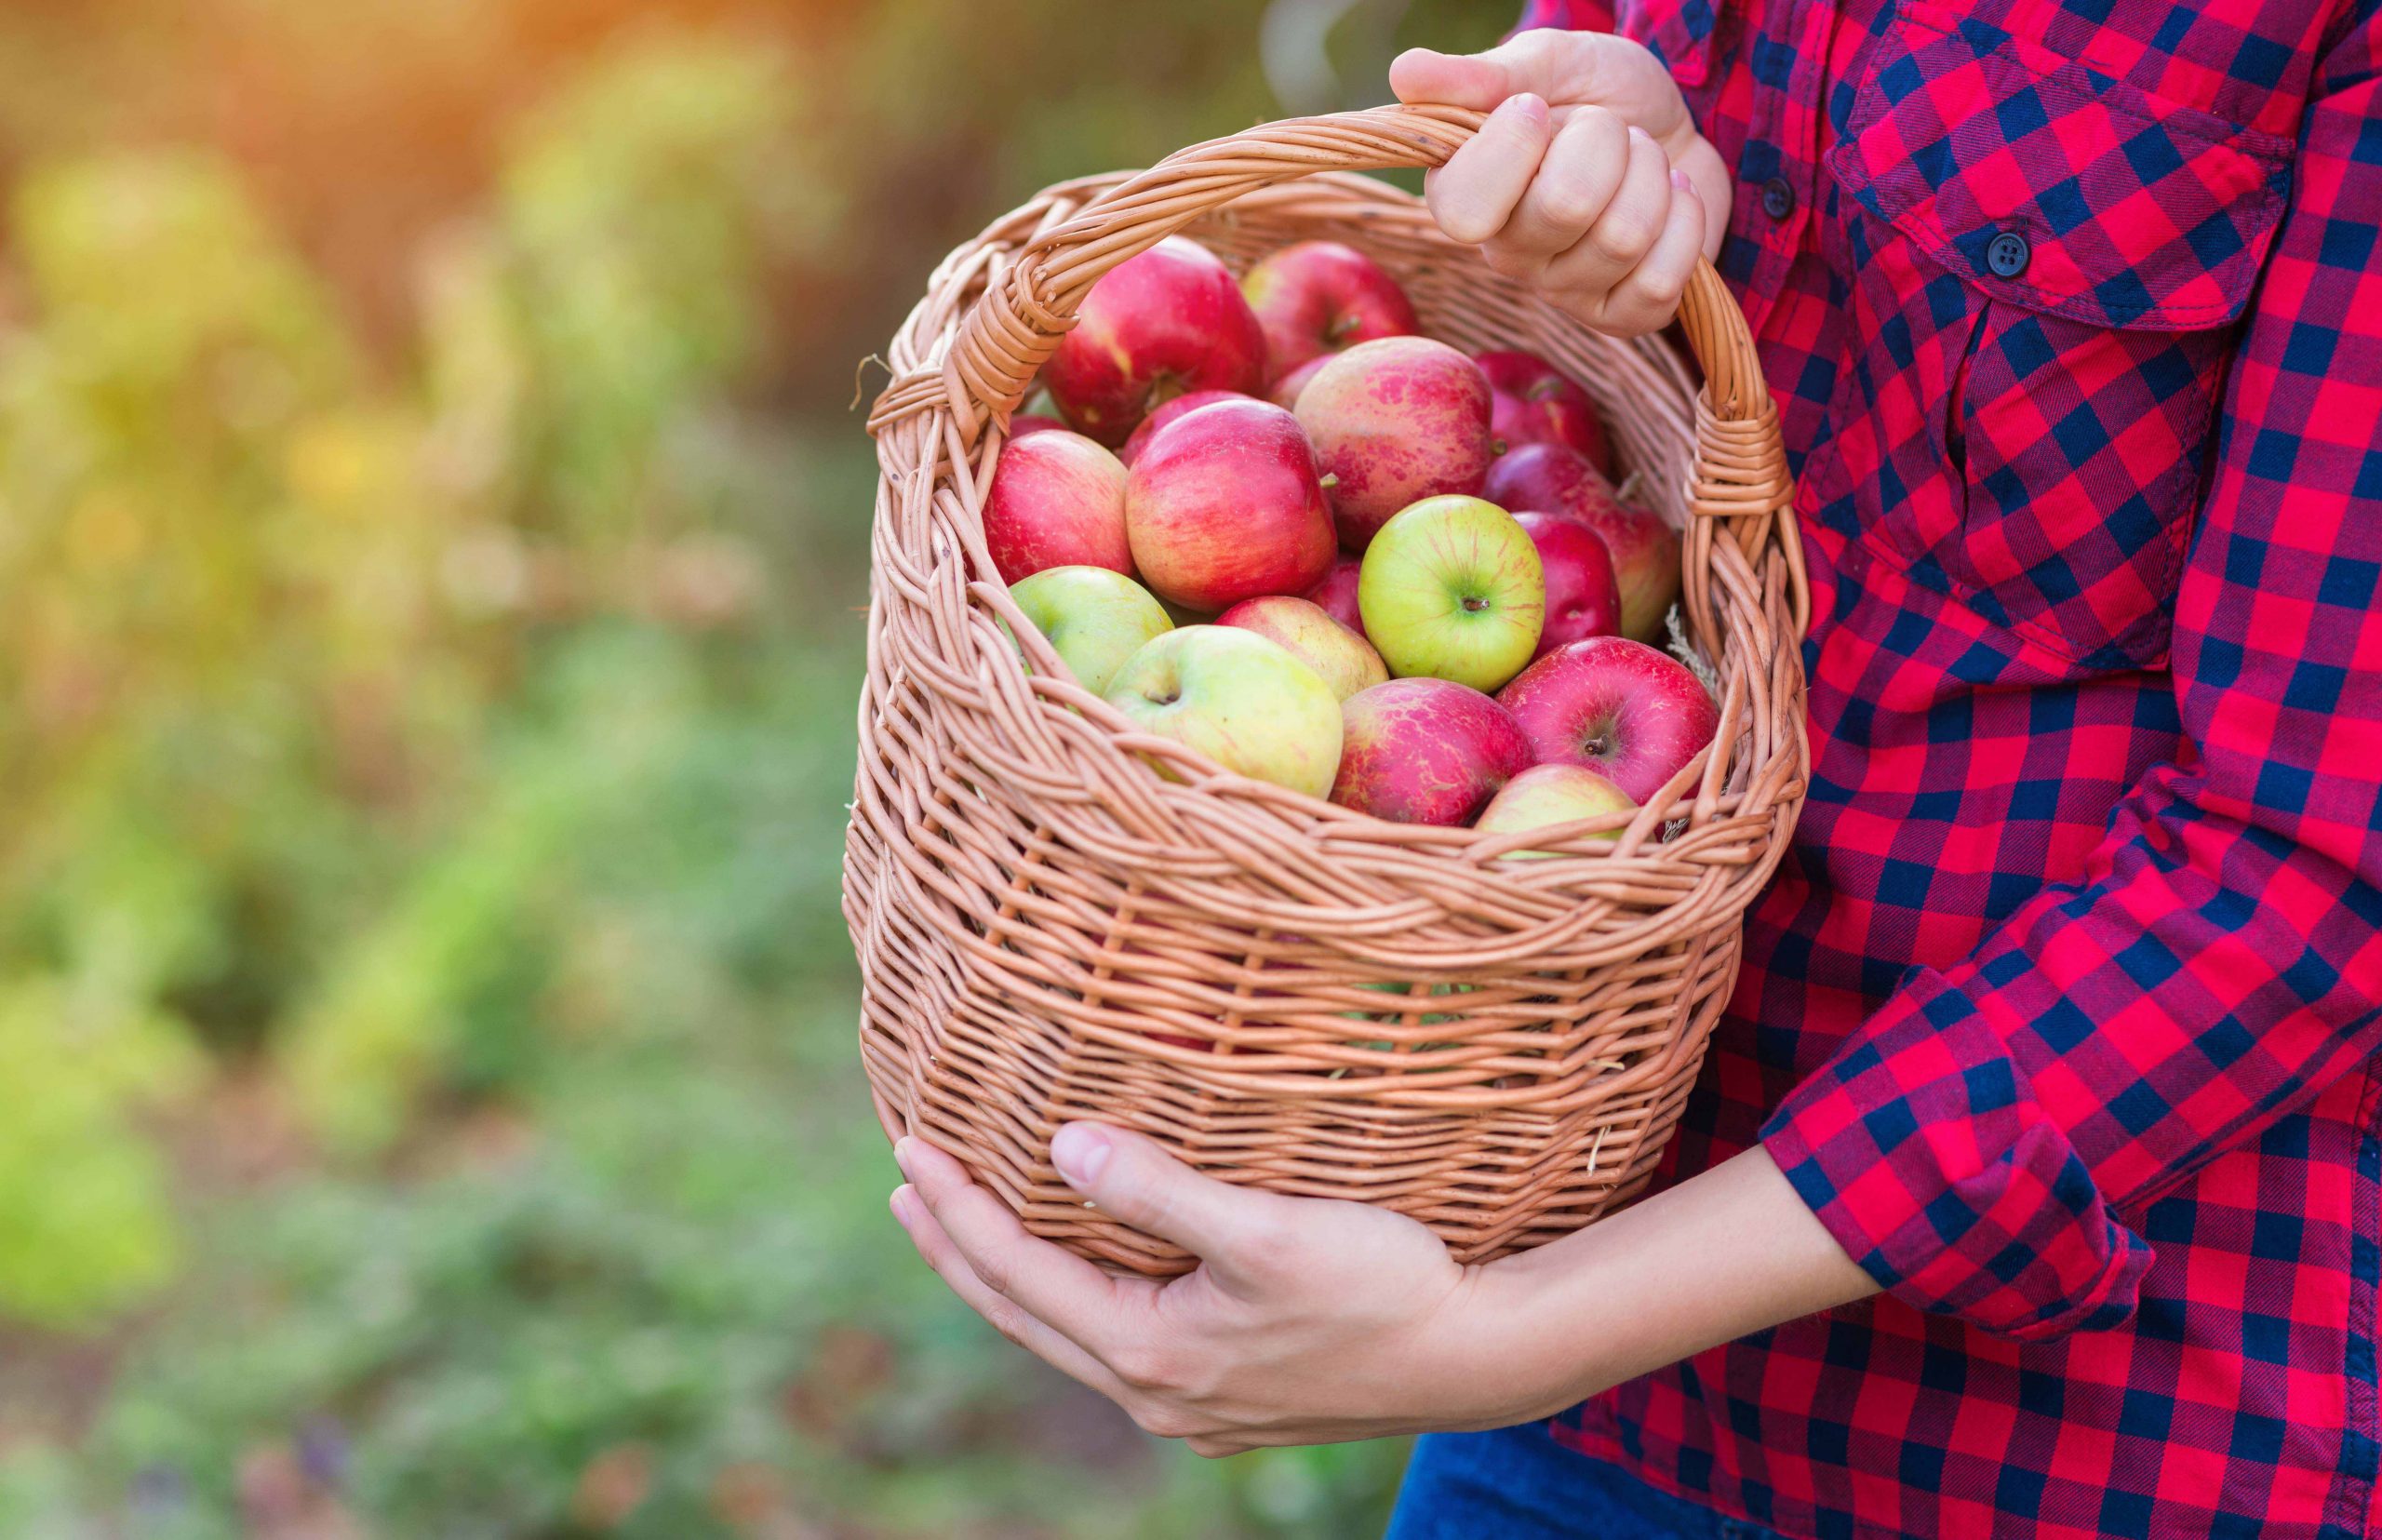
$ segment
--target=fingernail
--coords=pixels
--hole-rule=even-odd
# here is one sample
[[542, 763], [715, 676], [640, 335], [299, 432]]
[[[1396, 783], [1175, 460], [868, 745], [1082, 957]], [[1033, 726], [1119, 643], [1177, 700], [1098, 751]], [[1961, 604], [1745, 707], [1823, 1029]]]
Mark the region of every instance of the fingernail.
[[1501, 106], [1500, 111], [1509, 111], [1513, 116], [1533, 125], [1543, 122], [1547, 114], [1547, 104], [1537, 95], [1526, 92], [1509, 99]]
[[912, 1225], [912, 1206], [915, 1200], [911, 1187], [904, 1185], [894, 1190], [890, 1197], [889, 1206], [893, 1216], [906, 1231]]
[[1050, 1158], [1062, 1176], [1078, 1190], [1088, 1189], [1098, 1178], [1112, 1155], [1112, 1146], [1104, 1132], [1093, 1126], [1077, 1123], [1064, 1126], [1053, 1138]]
[[1700, 202], [1700, 195], [1692, 181], [1683, 171], [1674, 168], [1670, 174], [1670, 182], [1675, 190], [1697, 197]]
[[905, 1177], [914, 1179], [911, 1164], [911, 1151], [914, 1140], [906, 1136], [895, 1143], [893, 1152], [897, 1166]]

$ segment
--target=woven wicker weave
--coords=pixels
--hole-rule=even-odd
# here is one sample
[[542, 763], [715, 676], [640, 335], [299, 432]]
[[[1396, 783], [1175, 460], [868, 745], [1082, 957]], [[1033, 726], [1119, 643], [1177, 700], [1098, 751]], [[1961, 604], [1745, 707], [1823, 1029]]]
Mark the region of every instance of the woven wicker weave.
[[[1363, 1199], [1416, 1216], [1468, 1262], [1546, 1242], [1592, 1221], [1643, 1185], [1672, 1126], [1736, 973], [1743, 913], [1781, 857], [1806, 785], [1800, 637], [1808, 599], [1776, 422], [1741, 314], [1708, 267], [1699, 268], [1680, 315], [1708, 388], [1663, 342], [1595, 337], [1439, 234], [1416, 199], [1351, 170], [1442, 163], [1480, 120], [1457, 109], [1396, 107], [1266, 126], [1183, 152], [1150, 170], [1053, 187], [949, 256], [890, 349], [894, 379], [871, 417], [883, 472], [875, 512], [873, 600], [844, 904], [863, 972], [862, 1048], [882, 1122], [954, 1151], [1039, 1233], [1113, 1265], [1162, 1277], [1190, 1265], [1184, 1253], [1083, 1206], [1048, 1165], [1048, 1138], [1066, 1119], [1093, 1118], [1142, 1130], [1212, 1175], [1284, 1193]], [[1179, 231], [1240, 266], [1295, 238], [1336, 237], [1372, 254], [1404, 283], [1430, 333], [1464, 348], [1527, 347], [1585, 382], [1650, 502], [1684, 533], [1686, 626], [1721, 682], [1717, 742], [1608, 842], [1616, 815], [1555, 838], [1394, 824], [1230, 774], [1133, 726], [1078, 685], [1010, 602], [985, 551], [979, 514], [1008, 419], [1090, 286], [1106, 270]], [[1558, 859], [1498, 861], [1525, 842]]]

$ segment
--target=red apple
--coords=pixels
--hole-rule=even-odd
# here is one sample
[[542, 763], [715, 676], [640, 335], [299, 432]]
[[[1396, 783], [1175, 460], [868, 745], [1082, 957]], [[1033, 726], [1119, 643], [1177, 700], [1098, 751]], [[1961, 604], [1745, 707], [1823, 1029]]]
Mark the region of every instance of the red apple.
[[1341, 701], [1390, 677], [1384, 661], [1367, 640], [1308, 600], [1284, 596], [1268, 596], [1241, 601], [1219, 616], [1215, 624], [1246, 628], [1280, 645], [1307, 663]]
[[1334, 619], [1361, 636], [1365, 635], [1358, 596], [1362, 563], [1358, 557], [1343, 556], [1337, 559], [1323, 579], [1302, 596], [1321, 608]]
[[1063, 430], [1014, 437], [1002, 448], [984, 510], [984, 533], [990, 553], [1004, 583], [1012, 583], [1047, 568], [1073, 565], [1096, 566], [1131, 576], [1134, 569], [1126, 530], [1125, 503], [1127, 472], [1106, 449], [1082, 435]]
[[1618, 632], [1620, 599], [1609, 550], [1600, 536], [1584, 521], [1559, 515], [1527, 511], [1513, 516], [1529, 534], [1540, 556], [1546, 583], [1545, 618], [1534, 658], [1572, 641]]
[[1601, 636], [1568, 644], [1544, 656], [1506, 685], [1498, 697], [1526, 732], [1538, 762], [1580, 765], [1607, 775], [1632, 800], [1642, 804], [1715, 737], [1719, 712], [1702, 684], [1682, 663], [1658, 649], [1620, 636]]
[[1161, 427], [1192, 410], [1221, 401], [1250, 399], [1243, 393], [1225, 390], [1201, 390], [1177, 396], [1154, 408], [1131, 435], [1117, 453], [1117, 459], [1130, 469], [1155, 433]]
[[1077, 430], [1112, 448], [1120, 446], [1154, 406], [1194, 390], [1222, 389], [1254, 395], [1263, 390], [1265, 377], [1265, 335], [1230, 272], [1218, 258], [1185, 237], [1173, 236], [1111, 270], [1096, 283], [1078, 307], [1077, 319], [1043, 368], [1042, 379], [1061, 411]]
[[1332, 503], [1344, 546], [1360, 554], [1392, 516], [1425, 497], [1479, 493], [1494, 454], [1490, 428], [1491, 391], [1478, 366], [1454, 348], [1424, 337], [1395, 337], [1360, 343], [1332, 357], [1299, 395], [1297, 415], [1327, 475], [1333, 477]]
[[1505, 783], [1532, 764], [1531, 745], [1519, 725], [1496, 701], [1468, 687], [1435, 677], [1397, 679], [1364, 690], [1344, 702], [1344, 749], [1331, 800], [1391, 821], [1454, 826], [1469, 822]]
[[1403, 290], [1376, 262], [1353, 248], [1337, 242], [1312, 239], [1280, 248], [1254, 265], [1242, 280], [1242, 290], [1266, 336], [1270, 380], [1279, 380], [1314, 357], [1375, 339], [1413, 334], [1420, 323]]
[[1211, 404], [1175, 419], [1149, 439], [1128, 475], [1124, 514], [1131, 556], [1144, 583], [1162, 597], [1195, 610], [1218, 611], [1249, 597], [1304, 593], [1325, 576], [1335, 556], [1334, 531], [1312, 450], [1290, 411], [1250, 398]]
[[1041, 432], [1065, 429], [1066, 424], [1058, 419], [1038, 414], [1020, 413], [1011, 417], [1008, 435], [1012, 439]]
[[1621, 599], [1620, 633], [1639, 641], [1661, 639], [1667, 612], [1679, 595], [1680, 547], [1678, 536], [1653, 512], [1621, 502], [1609, 482], [1580, 453], [1557, 444], [1529, 444], [1500, 456], [1489, 473], [1482, 495], [1513, 512], [1536, 511], [1571, 516], [1598, 532], [1608, 547]]
[[1593, 402], [1585, 390], [1541, 357], [1525, 351], [1487, 351], [1474, 355], [1495, 394], [1492, 431], [1511, 449], [1528, 443], [1556, 443], [1575, 449], [1609, 476], [1613, 469], [1610, 448]]
[[1269, 399], [1287, 408], [1295, 410], [1298, 399], [1305, 387], [1335, 355], [1323, 354], [1308, 360], [1277, 381], [1269, 391]]

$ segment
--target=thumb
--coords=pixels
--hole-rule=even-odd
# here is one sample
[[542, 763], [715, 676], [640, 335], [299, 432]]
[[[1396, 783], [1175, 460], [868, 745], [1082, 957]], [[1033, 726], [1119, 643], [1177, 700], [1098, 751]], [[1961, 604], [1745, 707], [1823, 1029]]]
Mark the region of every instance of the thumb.
[[1408, 49], [1392, 61], [1387, 80], [1398, 100], [1410, 104], [1438, 104], [1490, 111], [1510, 97], [1527, 91], [1557, 103], [1569, 100], [1576, 73], [1567, 59], [1569, 33], [1535, 30], [1519, 34], [1481, 54], [1451, 55], [1425, 48]]
[[1145, 1232], [1176, 1243], [1226, 1272], [1262, 1245], [1272, 1231], [1277, 1206], [1290, 1201], [1275, 1195], [1236, 1186], [1198, 1173], [1143, 1135], [1098, 1124], [1078, 1122], [1061, 1127], [1051, 1142], [1051, 1160], [1062, 1177], [1105, 1213]]

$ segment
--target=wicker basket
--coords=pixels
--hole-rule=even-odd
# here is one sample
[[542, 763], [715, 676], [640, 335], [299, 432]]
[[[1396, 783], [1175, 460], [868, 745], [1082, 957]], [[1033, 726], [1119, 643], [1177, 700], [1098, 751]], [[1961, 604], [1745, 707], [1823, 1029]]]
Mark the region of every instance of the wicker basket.
[[[1742, 315], [1708, 266], [1698, 269], [1680, 315], [1707, 386], [1659, 339], [1626, 343], [1592, 335], [1439, 234], [1416, 199], [1352, 170], [1442, 163], [1479, 123], [1478, 113], [1396, 107], [1265, 126], [1182, 152], [1153, 169], [1053, 187], [949, 256], [890, 349], [894, 379], [869, 421], [880, 451], [869, 647], [844, 904], [864, 979], [861, 1044], [881, 1121], [954, 1151], [1039, 1233], [1117, 1267], [1164, 1277], [1191, 1265], [1184, 1253], [1085, 1207], [1048, 1165], [1048, 1139], [1064, 1120], [1096, 1118], [1143, 1131], [1212, 1175], [1284, 1193], [1369, 1200], [1425, 1221], [1467, 1263], [1545, 1242], [1589, 1223], [1642, 1186], [1670, 1131], [1736, 974], [1743, 913], [1783, 854], [1807, 781], [1800, 639], [1808, 598], [1776, 422]], [[1010, 603], [985, 552], [979, 512], [1010, 416], [1089, 288], [1105, 270], [1181, 231], [1239, 266], [1292, 239], [1331, 236], [1367, 250], [1404, 283], [1430, 333], [1464, 348], [1527, 347], [1584, 382], [1652, 504], [1683, 532], [1686, 627], [1720, 682], [1717, 741], [1609, 841], [1617, 815], [1558, 838], [1395, 824], [1229, 774], [1133, 725], [1077, 685]], [[1524, 842], [1558, 859], [1498, 861]]]

